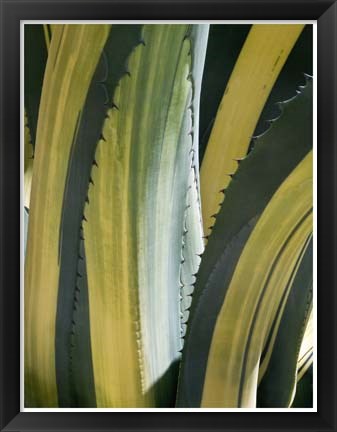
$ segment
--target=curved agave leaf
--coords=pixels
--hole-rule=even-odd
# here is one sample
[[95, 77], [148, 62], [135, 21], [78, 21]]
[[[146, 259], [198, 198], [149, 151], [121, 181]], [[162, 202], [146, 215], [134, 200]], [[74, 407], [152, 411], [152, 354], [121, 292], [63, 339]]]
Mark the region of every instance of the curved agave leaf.
[[[39, 125], [36, 143], [30, 209], [30, 217], [28, 233], [27, 252], [25, 263], [25, 407], [54, 407], [58, 405], [55, 364], [55, 332], [59, 271], [59, 229], [61, 221], [64, 188], [66, 183], [67, 167], [74, 135], [77, 129], [78, 119], [84, 103], [88, 89], [109, 30], [109, 26], [101, 25], [70, 25], [58, 27], [53, 35], [48, 57], [39, 113]], [[90, 52], [90, 56], [83, 56], [83, 50]]]
[[[200, 140], [200, 160], [202, 160], [221, 99], [240, 51], [250, 29], [251, 25], [224, 24], [226, 25], [211, 24], [203, 77], [203, 86], [201, 92], [200, 128], [199, 134]], [[313, 26], [307, 24], [297, 40], [286, 61], [273, 87], [261, 113], [253, 136], [262, 134], [269, 126], [269, 119], [278, 117], [280, 113], [276, 103], [281, 100], [288, 100], [296, 94], [296, 88], [303, 84], [303, 72], [313, 75]]]
[[294, 275], [294, 271], [306, 240], [312, 230], [312, 155], [310, 152], [283, 183], [273, 197], [258, 221], [243, 251], [228, 288], [225, 300], [218, 316], [212, 339], [207, 366], [201, 406], [255, 407], [256, 403], [256, 393], [260, 358], [265, 339], [268, 334], [268, 328], [274, 320], [277, 308]]
[[200, 126], [199, 133], [200, 143], [199, 147], [200, 161], [202, 161], [219, 106], [226, 86], [246, 38], [252, 25], [224, 24], [226, 25], [211, 24], [209, 33], [203, 77], [203, 85], [201, 90], [200, 105]]
[[[295, 98], [282, 104], [282, 115], [264, 135], [256, 139], [254, 150], [240, 164], [237, 172], [225, 193], [225, 199], [217, 219], [213, 234], [210, 238], [203, 256], [198, 274], [192, 302], [179, 380], [178, 398], [177, 405], [185, 407], [196, 407], [200, 406], [210, 345], [216, 322], [235, 268], [246, 242], [260, 215], [279, 186], [309, 151], [312, 145], [312, 130], [306, 126], [312, 122], [312, 84], [310, 80], [305, 89]], [[218, 272], [219, 276], [215, 277], [214, 272]]]
[[[93, 167], [83, 227], [87, 265], [92, 350], [97, 406], [104, 407], [171, 406], [174, 402], [177, 370], [176, 365], [179, 359], [180, 342], [180, 291], [181, 251], [189, 169], [193, 167], [192, 154], [193, 147], [191, 130], [192, 122], [190, 106], [200, 90], [194, 88], [202, 79], [190, 77], [192, 62], [190, 54], [193, 30], [184, 25], [145, 25], [143, 31], [143, 43], [134, 50], [128, 61], [128, 75], [122, 78], [114, 95], [115, 108], [109, 110], [95, 156], [96, 163]], [[199, 29], [203, 34], [200, 40], [204, 45], [208, 34], [201, 25]]]
[[306, 352], [312, 349], [312, 341], [308, 336], [309, 347], [303, 346], [300, 351], [301, 344], [312, 304], [312, 280], [313, 276], [312, 271], [312, 239], [308, 246], [299, 268], [296, 274], [289, 296], [280, 305], [280, 310], [277, 315], [269, 336], [270, 339], [266, 345], [265, 351], [262, 355], [259, 375], [258, 400], [258, 406], [263, 407], [286, 407], [290, 406], [295, 393], [297, 368], [298, 359], [305, 357]]
[[306, 24], [289, 55], [275, 83], [265, 104], [260, 116], [254, 132], [254, 136], [262, 134], [269, 126], [269, 119], [277, 118], [280, 113], [277, 102], [281, 100], [288, 100], [296, 95], [296, 89], [303, 84], [304, 80], [303, 73], [313, 76], [313, 26], [310, 24]]
[[227, 187], [237, 168], [236, 159], [242, 159], [246, 154], [257, 122], [270, 92], [292, 48], [303, 28], [303, 25], [257, 25], [252, 26], [228, 83], [221, 102], [206, 150], [201, 168], [201, 184], [202, 210], [204, 233], [208, 236], [214, 223], [212, 215], [218, 213], [222, 197], [219, 191]]

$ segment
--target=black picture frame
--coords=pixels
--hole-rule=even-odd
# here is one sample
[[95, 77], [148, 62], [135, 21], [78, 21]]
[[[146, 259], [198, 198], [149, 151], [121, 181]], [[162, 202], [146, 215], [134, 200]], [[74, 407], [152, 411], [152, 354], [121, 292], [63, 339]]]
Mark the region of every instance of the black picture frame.
[[[161, 431], [190, 431], [194, 430], [241, 431], [259, 430], [278, 431], [336, 431], [336, 363], [336, 318], [337, 314], [336, 299], [336, 204], [337, 181], [336, 132], [337, 46], [336, 42], [337, 22], [337, 2], [316, 0], [290, 1], [204, 0], [138, 1], [84, 0], [80, 1], [14, 0], [0, 0], [1, 32], [1, 133], [0, 176], [1, 181], [0, 246], [1, 308], [0, 317], [1, 333], [0, 364], [1, 368], [0, 387], [0, 431], [7, 431]], [[317, 158], [318, 162], [318, 236], [317, 240], [318, 288], [318, 376], [317, 380], [318, 412], [256, 412], [252, 413], [186, 412], [112, 412], [106, 413], [78, 412], [64, 413], [38, 412], [26, 413], [20, 412], [20, 144], [20, 20], [41, 20], [60, 19], [66, 20], [77, 19], [201, 19], [205, 20], [220, 19], [268, 19], [317, 20], [318, 48], [318, 110], [317, 130], [318, 142]]]

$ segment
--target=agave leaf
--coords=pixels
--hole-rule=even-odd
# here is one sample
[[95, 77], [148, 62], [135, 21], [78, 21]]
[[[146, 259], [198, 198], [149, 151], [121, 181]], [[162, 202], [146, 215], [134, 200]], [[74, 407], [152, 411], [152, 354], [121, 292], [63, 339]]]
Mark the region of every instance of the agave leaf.
[[43, 29], [45, 42], [47, 51], [49, 51], [50, 44], [51, 40], [51, 25], [47, 24], [43, 24]]
[[187, 324], [193, 289], [193, 284], [200, 265], [200, 256], [203, 252], [204, 248], [203, 243], [203, 233], [201, 217], [200, 192], [199, 167], [199, 120], [201, 81], [203, 75], [209, 29], [208, 25], [192, 26], [189, 32], [189, 37], [191, 41], [191, 62], [193, 86], [192, 87], [192, 99], [190, 107], [192, 118], [192, 138], [191, 163], [186, 200], [186, 207], [184, 215], [184, 226], [181, 253], [180, 278], [180, 295], [181, 299], [180, 306], [182, 346]]
[[289, 55], [271, 91], [262, 111], [254, 132], [254, 136], [262, 134], [269, 126], [269, 120], [279, 117], [280, 111], [276, 102], [282, 100], [288, 100], [296, 95], [296, 89], [304, 83], [304, 72], [308, 75], [313, 76], [313, 26], [310, 24], [306, 24]]
[[82, 227], [84, 207], [88, 197], [88, 190], [92, 167], [96, 166], [95, 151], [101, 136], [104, 122], [108, 109], [115, 108], [113, 95], [121, 77], [127, 74], [126, 65], [128, 57], [133, 49], [141, 43], [141, 25], [114, 25], [111, 29], [89, 87], [87, 96], [77, 123], [77, 132], [72, 143], [71, 157], [68, 164], [66, 182], [63, 199], [59, 246], [60, 271], [57, 304], [56, 327], [56, 368], [59, 402], [60, 406], [96, 407], [95, 388], [92, 364], [86, 262]]
[[199, 116], [200, 106], [201, 84], [203, 76], [204, 67], [206, 54], [206, 50], [208, 43], [209, 25], [192, 26], [190, 28], [189, 36], [192, 46], [191, 56], [192, 86], [192, 99], [190, 108], [192, 112], [192, 129], [191, 129], [193, 141], [192, 154], [192, 162], [198, 195], [199, 206], [201, 212], [200, 199], [200, 190], [199, 167]]
[[292, 48], [303, 28], [303, 25], [257, 25], [252, 26], [228, 83], [221, 102], [206, 150], [201, 168], [201, 184], [202, 210], [204, 233], [208, 236], [214, 223], [212, 215], [218, 213], [222, 197], [219, 191], [228, 186], [232, 175], [237, 169], [236, 159], [241, 159], [246, 155], [253, 133], [262, 110], [270, 92]]
[[274, 195], [256, 225], [245, 247], [237, 265], [216, 323], [209, 353], [202, 398], [201, 406], [255, 407], [256, 403], [256, 393], [260, 358], [265, 339], [268, 334], [268, 328], [272, 323], [282, 298], [294, 276], [294, 270], [302, 253], [304, 245], [312, 229], [312, 153], [310, 152], [283, 183]]
[[39, 24], [25, 24], [24, 29], [24, 48], [25, 52], [24, 61], [25, 74], [24, 75], [24, 103], [31, 136], [31, 142], [34, 149], [36, 139], [38, 115], [43, 81], [48, 53], [44, 31], [44, 26]]
[[313, 363], [313, 347], [312, 347], [310, 348], [309, 348], [305, 355], [299, 359], [297, 373], [297, 382], [299, 382]]
[[[190, 105], [200, 89], [191, 90], [201, 79], [191, 76], [192, 61], [190, 55], [192, 36], [188, 25], [145, 25], [142, 36], [144, 43], [136, 47], [128, 61], [128, 74], [121, 79], [113, 98], [118, 109], [110, 108], [95, 155], [96, 164], [91, 173], [92, 181], [85, 210], [84, 232], [90, 309], [90, 324], [97, 407], [171, 406], [174, 402], [177, 372], [176, 367], [181, 346], [180, 321], [180, 295], [181, 251], [189, 173], [192, 165], [192, 119]], [[200, 26], [204, 45], [208, 33]]]
[[184, 337], [188, 320], [195, 280], [196, 280], [195, 276], [198, 271], [200, 263], [200, 255], [204, 252], [204, 247], [200, 209], [199, 204], [197, 187], [195, 174], [195, 170], [191, 168], [189, 180], [189, 185], [187, 193], [187, 204], [185, 212], [185, 216], [184, 231], [183, 235], [181, 256], [182, 260], [180, 276], [181, 288], [181, 331], [182, 337]]
[[[261, 363], [259, 373], [258, 406], [265, 407], [286, 407], [290, 406], [295, 392], [297, 367], [301, 368], [301, 364], [297, 362], [312, 348], [312, 343], [309, 330], [305, 338], [304, 333], [312, 305], [312, 241], [310, 241], [294, 280], [289, 296], [283, 300], [270, 333], [269, 338], [261, 358]], [[300, 350], [302, 340], [309, 342], [303, 344]]]
[[226, 25], [211, 24], [209, 33], [203, 78], [203, 85], [201, 91], [200, 126], [199, 135], [200, 141], [199, 150], [201, 163], [203, 158], [216, 115], [219, 106], [226, 86], [246, 38], [252, 25], [224, 24]]
[[[231, 73], [251, 25], [226, 24], [222, 25], [215, 24], [210, 26], [210, 30], [203, 79], [203, 87], [201, 93], [200, 130], [200, 160], [202, 160], [220, 102]], [[286, 61], [275, 83], [265, 104], [254, 132], [255, 136], [263, 133], [269, 126], [269, 120], [278, 117], [280, 113], [277, 102], [281, 100], [288, 100], [296, 94], [296, 88], [303, 84], [303, 72], [313, 75], [313, 25], [305, 25], [304, 29], [297, 40]]]
[[297, 382], [301, 380], [304, 375], [312, 364], [313, 362], [313, 317], [312, 300], [307, 309], [311, 312], [307, 314], [307, 319], [304, 325], [305, 330], [304, 335], [302, 340], [298, 357], [297, 368]]
[[[210, 344], [217, 317], [225, 298], [226, 292], [238, 260], [247, 240], [261, 213], [279, 186], [309, 151], [312, 146], [312, 130], [306, 126], [312, 121], [312, 82], [309, 81], [306, 88], [295, 98], [282, 104], [282, 115], [263, 136], [256, 139], [255, 147], [240, 164], [233, 181], [225, 191], [226, 198], [217, 217], [217, 222], [213, 229], [214, 233], [209, 239], [206, 249], [203, 255], [195, 286], [183, 354], [177, 405], [185, 407], [196, 407], [200, 405]], [[220, 274], [218, 280], [213, 277], [215, 270]]]
[[55, 32], [56, 28], [61, 24], [49, 24], [50, 31], [51, 35]]
[[290, 408], [313, 408], [313, 365], [312, 363], [297, 383], [296, 392], [294, 400]]
[[[109, 25], [69, 25], [58, 27], [53, 35], [48, 57], [39, 113], [39, 125], [36, 143], [30, 209], [30, 219], [28, 232], [27, 253], [25, 263], [25, 406], [36, 407], [54, 407], [58, 405], [55, 365], [55, 332], [59, 271], [59, 239], [64, 189], [66, 182], [67, 167], [78, 118], [83, 106], [87, 92], [109, 30]], [[83, 55], [84, 50], [90, 52], [90, 56]]]

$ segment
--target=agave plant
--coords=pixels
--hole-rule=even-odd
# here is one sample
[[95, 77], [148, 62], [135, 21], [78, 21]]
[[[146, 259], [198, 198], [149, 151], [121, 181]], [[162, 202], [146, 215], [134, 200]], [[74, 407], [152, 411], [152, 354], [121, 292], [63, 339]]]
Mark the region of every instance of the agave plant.
[[[229, 408], [310, 406], [312, 390], [313, 325], [312, 262], [312, 84], [310, 65], [310, 26], [296, 25], [210, 26], [206, 24], [32, 25], [25, 25], [25, 249], [25, 407], [222, 407]], [[230, 52], [234, 59], [219, 67], [213, 59]], [[267, 130], [262, 122], [275, 111], [275, 97], [279, 102]]]

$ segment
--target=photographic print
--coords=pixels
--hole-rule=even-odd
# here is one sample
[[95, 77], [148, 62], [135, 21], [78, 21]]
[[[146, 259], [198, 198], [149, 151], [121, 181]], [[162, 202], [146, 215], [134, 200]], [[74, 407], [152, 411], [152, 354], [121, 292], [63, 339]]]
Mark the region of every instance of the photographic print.
[[315, 409], [315, 302], [313, 214], [313, 145], [314, 137], [313, 92], [315, 88], [313, 24], [294, 22], [159, 23], [139, 22], [85, 23], [35, 21], [23, 24], [23, 61], [24, 211], [24, 409], [245, 409]]

